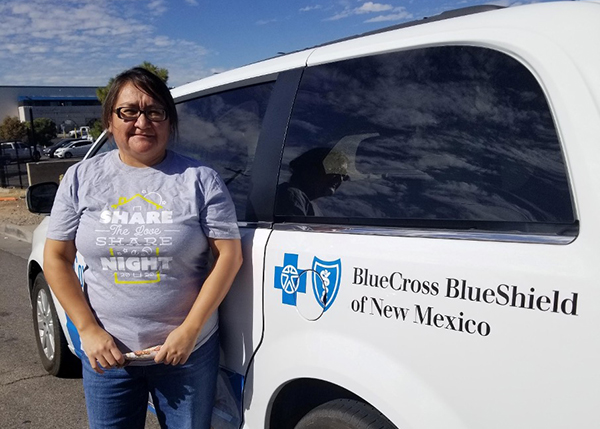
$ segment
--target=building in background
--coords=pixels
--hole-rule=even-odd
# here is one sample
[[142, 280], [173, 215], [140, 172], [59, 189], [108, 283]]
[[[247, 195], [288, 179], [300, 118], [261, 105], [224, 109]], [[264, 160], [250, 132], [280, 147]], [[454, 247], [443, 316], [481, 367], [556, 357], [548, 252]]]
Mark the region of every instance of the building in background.
[[57, 132], [64, 133], [80, 127], [90, 125], [101, 116], [101, 105], [96, 95], [96, 87], [69, 87], [47, 86], [0, 86], [0, 122], [7, 116], [17, 117], [22, 121], [29, 122], [32, 118], [49, 118], [57, 124]]

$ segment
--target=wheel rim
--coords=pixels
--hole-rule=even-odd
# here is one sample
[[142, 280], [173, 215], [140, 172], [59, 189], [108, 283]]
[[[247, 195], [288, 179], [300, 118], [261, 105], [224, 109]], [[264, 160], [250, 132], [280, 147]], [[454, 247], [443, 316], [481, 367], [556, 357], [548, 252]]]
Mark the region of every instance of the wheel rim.
[[54, 346], [55, 342], [54, 329], [54, 323], [48, 293], [44, 290], [40, 290], [37, 297], [36, 304], [37, 325], [38, 331], [38, 339], [45, 355], [48, 360], [53, 360], [55, 352]]

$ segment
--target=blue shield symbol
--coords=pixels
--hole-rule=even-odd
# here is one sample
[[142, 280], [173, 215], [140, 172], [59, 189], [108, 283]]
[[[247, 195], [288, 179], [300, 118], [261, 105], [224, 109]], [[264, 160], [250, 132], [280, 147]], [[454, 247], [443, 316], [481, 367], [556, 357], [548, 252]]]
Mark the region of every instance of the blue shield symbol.
[[315, 256], [312, 266], [312, 281], [315, 297], [320, 306], [326, 311], [329, 309], [335, 300], [338, 293], [341, 280], [341, 258], [334, 261], [323, 261], [316, 257]]

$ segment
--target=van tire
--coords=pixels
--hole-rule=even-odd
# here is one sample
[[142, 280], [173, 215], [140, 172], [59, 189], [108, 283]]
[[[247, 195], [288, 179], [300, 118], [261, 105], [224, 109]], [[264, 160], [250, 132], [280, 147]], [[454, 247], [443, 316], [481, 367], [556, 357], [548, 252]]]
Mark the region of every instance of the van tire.
[[65, 152], [64, 157], [67, 159], [71, 158], [73, 155], [69, 152]]
[[67, 341], [61, 327], [57, 312], [53, 302], [50, 290], [43, 273], [39, 273], [35, 278], [32, 293], [32, 310], [34, 333], [39, 355], [44, 369], [51, 375], [63, 378], [72, 378], [81, 376], [81, 361], [69, 350]]
[[295, 429], [396, 429], [396, 427], [382, 414], [373, 407], [367, 404], [355, 400], [345, 399], [337, 399], [325, 403], [313, 409], [302, 418], [295, 427]]

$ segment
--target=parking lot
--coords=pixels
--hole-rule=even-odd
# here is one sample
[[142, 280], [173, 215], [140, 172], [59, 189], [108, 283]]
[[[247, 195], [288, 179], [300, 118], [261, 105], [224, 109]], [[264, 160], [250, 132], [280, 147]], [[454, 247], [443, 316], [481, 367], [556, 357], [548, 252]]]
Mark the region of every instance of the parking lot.
[[[19, 162], [11, 162], [9, 163], [5, 161], [0, 163], [0, 187], [5, 188], [19, 188], [24, 189], [29, 186], [28, 173], [27, 164], [31, 162], [30, 160]], [[40, 159], [36, 164], [59, 163], [64, 161], [59, 158], [50, 158], [44, 155], [42, 155]], [[79, 155], [68, 158], [67, 161], [76, 161], [82, 159], [84, 155]]]
[[[41, 365], [35, 343], [29, 300], [23, 274], [26, 270], [26, 259], [30, 249], [29, 243], [5, 236], [0, 233], [0, 272], [4, 273], [0, 281], [0, 351], [0, 418], [0, 426], [4, 428], [42, 428], [46, 429], [59, 428], [87, 428], [87, 419], [81, 378], [61, 379], [48, 375]], [[152, 413], [148, 413], [146, 429], [159, 428], [156, 418]]]

